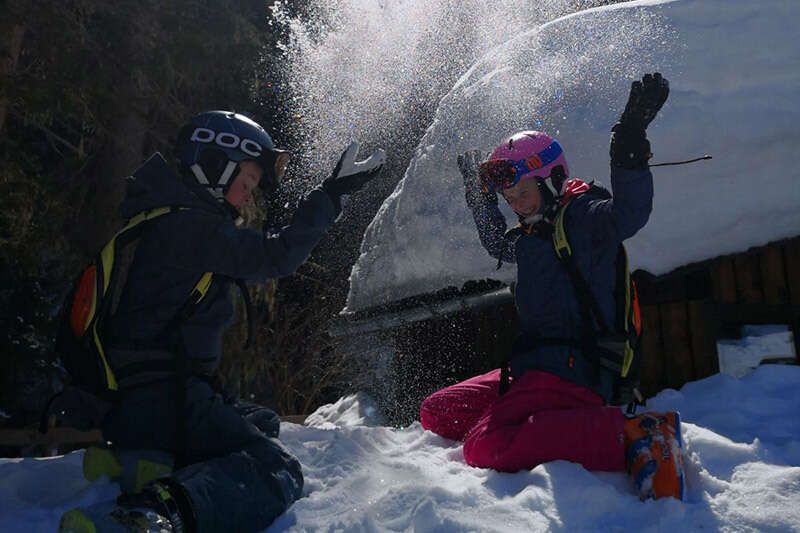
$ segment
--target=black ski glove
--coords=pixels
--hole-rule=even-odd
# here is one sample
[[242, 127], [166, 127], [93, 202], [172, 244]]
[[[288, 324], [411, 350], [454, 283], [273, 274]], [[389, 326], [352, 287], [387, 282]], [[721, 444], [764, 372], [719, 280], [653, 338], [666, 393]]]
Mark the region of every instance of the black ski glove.
[[477, 150], [469, 150], [457, 156], [457, 163], [463, 178], [466, 202], [469, 208], [472, 209], [480, 203], [488, 202], [496, 205], [498, 201], [496, 192], [486, 192], [481, 184], [479, 176], [479, 166], [482, 159], [481, 151]]
[[382, 149], [378, 149], [365, 160], [356, 161], [359, 146], [358, 142], [352, 142], [342, 154], [330, 177], [326, 178], [322, 184], [322, 189], [330, 195], [336, 203], [341, 196], [351, 194], [359, 190], [380, 172], [385, 162], [385, 153]]
[[619, 121], [612, 128], [612, 134], [610, 147], [611, 165], [619, 167], [633, 169], [646, 168], [651, 155], [649, 142], [646, 137], [645, 130], [666, 101], [669, 93], [669, 82], [659, 73], [644, 75], [641, 81], [633, 81], [628, 100]]

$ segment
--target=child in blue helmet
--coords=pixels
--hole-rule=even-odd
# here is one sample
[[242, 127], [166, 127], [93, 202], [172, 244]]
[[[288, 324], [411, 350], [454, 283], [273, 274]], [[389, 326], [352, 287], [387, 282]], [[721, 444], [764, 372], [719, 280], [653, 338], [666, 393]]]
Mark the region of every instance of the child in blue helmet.
[[[177, 172], [157, 153], [129, 178], [126, 198], [120, 210], [126, 219], [163, 206], [174, 210], [149, 222], [141, 235], [115, 310], [105, 329], [106, 356], [118, 387], [117, 397], [102, 423], [103, 435], [112, 448], [89, 450], [85, 458], [105, 458], [115, 465], [124, 493], [117, 502], [67, 512], [61, 520], [62, 531], [255, 531], [263, 529], [302, 495], [303, 478], [299, 462], [278, 440], [279, 421], [276, 414], [258, 406], [231, 403], [215, 390], [210, 377], [218, 368], [222, 352], [222, 335], [234, 316], [232, 285], [238, 280], [260, 281], [290, 275], [301, 265], [341, 211], [341, 196], [356, 192], [381, 170], [385, 157], [381, 149], [364, 161], [356, 161], [358, 146], [355, 142], [347, 148], [330, 176], [303, 198], [289, 224], [276, 234], [238, 227], [235, 219], [257, 189], [274, 189], [284, 173], [289, 154], [275, 147], [269, 134], [256, 122], [238, 113], [214, 110], [196, 115], [181, 131], [176, 144]], [[213, 274], [204, 298], [187, 310], [187, 299], [207, 272]]]

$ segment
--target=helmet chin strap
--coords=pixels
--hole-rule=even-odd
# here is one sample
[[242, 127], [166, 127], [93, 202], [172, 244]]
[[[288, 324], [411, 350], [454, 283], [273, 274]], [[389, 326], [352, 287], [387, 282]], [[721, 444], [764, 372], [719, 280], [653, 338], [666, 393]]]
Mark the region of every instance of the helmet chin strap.
[[224, 187], [238, 169], [238, 164], [233, 161], [229, 161], [221, 176], [219, 181], [220, 187], [212, 187], [205, 173], [200, 165], [196, 164], [192, 165], [190, 169], [198, 182], [206, 188], [216, 200], [220, 202], [234, 219], [237, 226], [243, 224], [244, 220], [238, 209], [227, 201], [224, 196]]
[[234, 161], [229, 160], [225, 168], [217, 181], [217, 186], [213, 187], [201, 166], [196, 163], [191, 166], [190, 169], [198, 182], [208, 190], [217, 201], [224, 201], [224, 191], [228, 183], [235, 174], [238, 174], [238, 163]]
[[227, 186], [228, 182], [238, 173], [238, 163], [231, 160], [229, 160], [225, 168], [218, 181], [218, 187], [224, 190]]

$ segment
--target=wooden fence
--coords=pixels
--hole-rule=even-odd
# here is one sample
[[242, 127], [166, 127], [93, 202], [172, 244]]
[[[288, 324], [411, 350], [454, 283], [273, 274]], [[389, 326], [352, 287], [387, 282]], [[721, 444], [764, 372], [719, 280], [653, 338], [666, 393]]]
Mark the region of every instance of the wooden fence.
[[[686, 266], [657, 278], [644, 272], [634, 273], [640, 295], [644, 330], [643, 347], [642, 390], [647, 398], [666, 388], [678, 389], [688, 382], [710, 376], [719, 371], [717, 339], [739, 337], [742, 324], [788, 324], [794, 332], [796, 355], [800, 329], [800, 237]], [[392, 330], [393, 346], [396, 353], [392, 382], [397, 390], [392, 405], [384, 407], [393, 423], [403, 426], [416, 418], [420, 402], [433, 390], [497, 367], [509, 352], [519, 327], [513, 301], [509, 299], [486, 307], [467, 309]]]
[[718, 372], [717, 338], [737, 337], [741, 324], [788, 324], [794, 333], [796, 358], [800, 336], [800, 237], [683, 267], [669, 274], [655, 278], [638, 273], [634, 276], [639, 286], [644, 330], [643, 349], [646, 356], [642, 372], [642, 384], [645, 394], [649, 396], [666, 387], [678, 388], [687, 382], [703, 378]]

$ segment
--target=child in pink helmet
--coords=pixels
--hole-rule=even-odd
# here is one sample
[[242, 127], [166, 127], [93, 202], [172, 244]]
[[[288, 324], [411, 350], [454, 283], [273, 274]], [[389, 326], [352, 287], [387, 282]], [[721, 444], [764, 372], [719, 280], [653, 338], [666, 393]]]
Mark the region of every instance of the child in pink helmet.
[[[521, 330], [506, 366], [435, 392], [422, 403], [420, 416], [423, 427], [445, 437], [464, 441], [463, 454], [468, 465], [511, 472], [559, 459], [576, 462], [591, 470], [614, 471], [629, 469], [641, 497], [683, 496], [680, 426], [678, 413], [649, 413], [629, 418], [611, 403], [615, 372], [603, 365], [596, 338], [606, 323], [616, 324], [615, 290], [619, 244], [645, 226], [652, 208], [653, 185], [648, 163], [651, 153], [645, 130], [668, 97], [668, 82], [658, 72], [633, 83], [626, 108], [613, 130], [610, 150], [612, 195], [584, 194], [598, 189], [570, 175], [562, 146], [545, 132], [521, 131], [505, 139], [484, 160], [478, 151], [469, 151], [458, 158], [468, 201], [483, 245], [494, 259], [517, 264], [515, 298]], [[572, 259], [568, 264], [555, 253], [553, 237], [558, 210], [569, 204], [560, 218], [569, 237]], [[497, 191], [519, 216], [519, 225], [509, 231], [498, 206]]]

